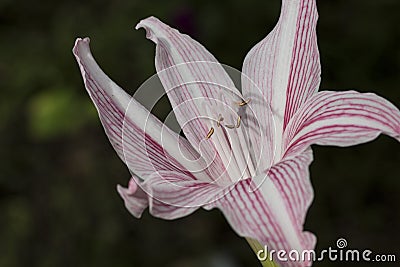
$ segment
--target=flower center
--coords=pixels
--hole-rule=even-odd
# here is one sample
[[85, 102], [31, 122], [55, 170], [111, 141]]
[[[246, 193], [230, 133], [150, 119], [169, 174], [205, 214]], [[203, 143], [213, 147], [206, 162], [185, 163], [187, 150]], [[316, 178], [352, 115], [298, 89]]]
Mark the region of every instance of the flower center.
[[[219, 127], [223, 126], [229, 129], [233, 129], [241, 127], [240, 126], [241, 120], [241, 116], [239, 115], [237, 116], [237, 120], [235, 125], [230, 124], [226, 125], [224, 125], [221, 123], [225, 120], [224, 119], [220, 113], [218, 116], [217, 125], [217, 127]], [[248, 104], [251, 100], [252, 99], [250, 99], [239, 102], [237, 102], [238, 107], [242, 107]], [[206, 139], [210, 139], [214, 132], [215, 131], [213, 127], [211, 127], [207, 135], [206, 134]]]
[[[213, 143], [215, 150], [223, 162], [225, 171], [229, 178], [229, 182], [234, 182], [254, 176], [255, 170], [248, 143], [247, 134], [242, 122], [242, 117], [237, 113], [240, 113], [240, 109], [246, 106], [250, 101], [250, 99], [237, 102], [235, 102], [235, 108], [225, 104], [221, 105], [217, 105], [218, 111], [214, 105], [207, 106], [206, 111], [210, 122], [210, 130], [204, 138]], [[215, 114], [219, 114], [216, 117]]]

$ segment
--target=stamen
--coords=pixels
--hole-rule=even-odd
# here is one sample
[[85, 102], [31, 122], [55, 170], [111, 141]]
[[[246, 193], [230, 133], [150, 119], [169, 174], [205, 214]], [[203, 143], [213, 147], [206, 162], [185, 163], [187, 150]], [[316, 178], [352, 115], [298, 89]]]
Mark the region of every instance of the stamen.
[[239, 128], [241, 123], [241, 116], [238, 116], [237, 120], [236, 125], [224, 125], [226, 128], [231, 129]]
[[240, 101], [242, 102], [237, 102], [237, 106], [238, 105], [241, 107], [246, 105], [251, 101], [250, 97], [248, 100]]
[[241, 116], [238, 116], [237, 121], [236, 128], [239, 128], [240, 126], [241, 120]]
[[221, 127], [221, 123], [224, 119], [221, 114], [219, 114], [217, 124], [218, 127]]
[[[231, 109], [227, 110], [226, 105], [222, 106], [222, 110], [217, 110], [218, 107], [205, 105], [204, 110], [206, 114], [213, 122], [210, 126], [209, 124], [210, 129], [206, 136], [209, 140], [222, 161], [224, 167], [223, 169], [224, 173], [218, 174], [218, 177], [223, 174], [218, 181], [218, 183], [237, 181], [244, 178], [251, 177], [255, 174], [252, 157], [250, 153], [246, 138], [244, 138], [244, 134], [245, 128], [241, 127], [241, 117], [236, 112], [236, 122], [235, 119], [235, 112]], [[249, 103], [251, 99], [240, 102], [230, 102], [237, 106], [242, 107]], [[231, 122], [232, 124], [225, 125], [224, 122]], [[225, 130], [228, 129], [238, 129], [234, 131]], [[216, 130], [215, 127], [221, 128]], [[218, 114], [217, 118], [214, 116]]]
[[208, 133], [206, 137], [206, 139], [208, 139], [212, 136], [214, 132], [214, 128], [212, 126]]
[[226, 128], [231, 129], [233, 129], [237, 127], [234, 125], [225, 125]]

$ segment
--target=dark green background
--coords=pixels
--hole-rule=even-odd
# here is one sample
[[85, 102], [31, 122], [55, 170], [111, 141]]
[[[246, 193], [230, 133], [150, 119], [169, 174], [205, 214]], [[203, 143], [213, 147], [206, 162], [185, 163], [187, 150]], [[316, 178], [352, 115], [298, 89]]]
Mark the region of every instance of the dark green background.
[[[0, 262], [0, 266], [134, 266], [196, 267], [201, 266], [258, 266], [255, 257], [245, 241], [235, 235], [218, 211], [200, 211], [184, 219], [168, 222], [153, 218], [146, 213], [141, 220], [134, 219], [125, 209], [115, 189], [117, 183], [126, 185], [130, 174], [110, 146], [83, 85], [78, 68], [71, 52], [75, 37], [91, 36], [94, 55], [107, 74], [131, 93], [154, 72], [154, 45], [146, 39], [143, 31], [134, 31], [133, 27], [142, 18], [153, 15], [176, 27], [193, 35], [211, 51], [221, 62], [239, 69], [248, 50], [271, 30], [277, 20], [280, 2], [276, 0], [252, 1], [217, 1], [213, 0], [191, 1], [43, 1], [0, 0]], [[400, 156], [399, 143], [387, 137], [381, 137], [372, 143], [350, 148], [314, 147], [315, 159], [311, 168], [316, 197], [307, 218], [306, 227], [318, 235], [318, 249], [334, 247], [338, 237], [345, 237], [353, 248], [368, 248], [377, 253], [396, 253], [399, 261], [400, 235]], [[323, 75], [321, 88], [338, 90], [351, 89], [377, 92], [399, 107], [400, 61], [400, 2], [396, 0], [318, 0], [320, 17], [318, 29]], [[323, 262], [314, 266], [345, 266], [345, 264]], [[397, 266], [392, 263], [375, 266]], [[160, 109], [158, 116], [167, 111]]]

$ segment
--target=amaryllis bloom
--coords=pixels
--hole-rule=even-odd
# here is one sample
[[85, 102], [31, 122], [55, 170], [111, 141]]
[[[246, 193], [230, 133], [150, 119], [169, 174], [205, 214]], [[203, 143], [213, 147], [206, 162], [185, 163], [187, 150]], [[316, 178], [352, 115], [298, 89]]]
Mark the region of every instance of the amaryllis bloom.
[[[114, 148], [133, 174], [127, 189], [118, 185], [118, 191], [130, 213], [139, 218], [147, 207], [153, 216], [165, 219], [176, 219], [187, 215], [201, 207], [206, 209], [219, 208], [223, 213], [234, 230], [241, 236], [254, 239], [274, 250], [309, 250], [315, 247], [316, 239], [314, 235], [303, 230], [306, 213], [313, 198], [313, 191], [309, 177], [309, 166], [313, 159], [310, 144], [348, 146], [370, 141], [383, 133], [400, 140], [400, 112], [395, 106], [379, 96], [370, 93], [322, 91], [318, 92], [320, 81], [320, 66], [316, 35], [317, 13], [315, 0], [283, 0], [280, 18], [276, 26], [268, 36], [251, 49], [244, 61], [242, 72], [242, 93], [238, 90], [218, 61], [198, 42], [170, 27], [153, 17], [141, 21], [136, 27], [146, 29], [148, 38], [156, 44], [156, 70], [170, 101], [185, 138], [171, 130], [106, 76], [92, 57], [89, 46], [89, 38], [77, 39], [73, 51], [81, 70], [85, 86], [97, 109], [106, 133]], [[290, 262], [279, 262], [283, 266], [310, 266], [310, 262]]]

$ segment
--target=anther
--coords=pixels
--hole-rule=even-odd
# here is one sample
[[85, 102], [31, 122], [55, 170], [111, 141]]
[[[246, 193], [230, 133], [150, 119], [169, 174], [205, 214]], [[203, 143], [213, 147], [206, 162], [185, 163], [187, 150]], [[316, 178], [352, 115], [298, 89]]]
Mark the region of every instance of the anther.
[[208, 139], [212, 136], [214, 132], [214, 128], [212, 126], [208, 133], [206, 137], [206, 139]]
[[238, 116], [237, 121], [236, 128], [239, 128], [240, 126], [241, 120], [241, 116]]
[[240, 101], [242, 102], [237, 102], [237, 104], [241, 107], [246, 105], [251, 101], [250, 97], [248, 100]]
[[231, 129], [239, 128], [241, 123], [241, 116], [238, 116], [237, 120], [236, 125], [225, 125], [226, 128]]

